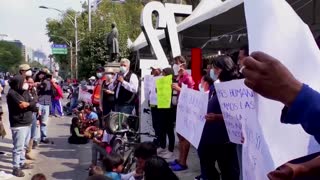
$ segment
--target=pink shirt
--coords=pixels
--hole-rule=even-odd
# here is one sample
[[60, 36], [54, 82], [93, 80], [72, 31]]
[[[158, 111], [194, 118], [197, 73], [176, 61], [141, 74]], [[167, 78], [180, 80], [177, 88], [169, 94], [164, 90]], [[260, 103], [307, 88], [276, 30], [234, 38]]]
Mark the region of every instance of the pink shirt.
[[195, 83], [191, 75], [190, 75], [186, 72], [185, 71], [183, 75], [178, 77], [178, 84], [181, 88], [183, 83], [184, 84], [187, 85], [188, 88], [193, 89], [194, 89]]

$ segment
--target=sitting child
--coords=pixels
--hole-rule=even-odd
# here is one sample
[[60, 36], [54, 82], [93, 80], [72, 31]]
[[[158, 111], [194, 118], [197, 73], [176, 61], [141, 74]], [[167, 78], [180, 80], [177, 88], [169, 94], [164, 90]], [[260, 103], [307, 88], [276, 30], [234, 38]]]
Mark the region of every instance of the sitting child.
[[68, 142], [71, 144], [84, 144], [88, 143], [88, 139], [84, 136], [86, 135], [80, 134], [80, 122], [78, 117], [74, 117], [72, 120], [72, 123], [70, 127], [70, 131], [71, 135], [68, 139]]
[[99, 124], [98, 117], [97, 113], [93, 111], [91, 106], [89, 105], [85, 105], [84, 110], [85, 115], [86, 113], [84, 123], [85, 123], [91, 126], [92, 125], [94, 125], [98, 127]]
[[105, 159], [103, 161], [103, 165], [106, 171], [105, 176], [111, 178], [113, 180], [121, 180], [121, 176], [120, 173], [122, 172], [123, 168], [123, 162], [124, 162], [122, 158], [119, 154], [113, 153], [105, 157]]

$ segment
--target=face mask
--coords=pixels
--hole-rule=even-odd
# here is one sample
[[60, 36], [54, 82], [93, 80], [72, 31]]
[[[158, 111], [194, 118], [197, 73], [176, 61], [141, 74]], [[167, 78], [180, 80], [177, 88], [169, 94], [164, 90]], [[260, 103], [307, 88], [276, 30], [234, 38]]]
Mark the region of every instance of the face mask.
[[123, 66], [120, 67], [120, 72], [124, 74], [127, 70], [127, 68]]
[[33, 71], [29, 70], [24, 74], [27, 76], [32, 76], [32, 72]]
[[213, 69], [211, 69], [210, 72], [210, 77], [215, 81], [217, 78], [215, 74]]
[[174, 75], [176, 75], [174, 76], [178, 75], [179, 69], [180, 69], [179, 65], [175, 64], [173, 66]]
[[108, 74], [106, 75], [107, 79], [111, 80], [113, 78], [112, 74]]
[[97, 73], [96, 76], [100, 79], [102, 77], [102, 73]]
[[29, 88], [29, 84], [28, 83], [24, 83], [22, 87], [23, 90], [28, 90]]
[[199, 86], [199, 90], [200, 92], [204, 92], [204, 88], [202, 86], [200, 82]]

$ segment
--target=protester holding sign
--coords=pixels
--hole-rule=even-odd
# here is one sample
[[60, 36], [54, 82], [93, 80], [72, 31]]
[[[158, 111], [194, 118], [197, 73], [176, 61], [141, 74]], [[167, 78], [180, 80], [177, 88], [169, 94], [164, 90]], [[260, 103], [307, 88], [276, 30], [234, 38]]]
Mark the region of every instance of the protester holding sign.
[[[186, 68], [187, 70], [187, 66], [186, 61], [183, 56], [178, 56], [174, 58], [175, 62], [174, 66], [173, 67], [174, 73], [178, 72], [178, 83], [173, 83], [172, 87], [174, 91], [180, 92], [183, 84], [192, 89], [194, 88], [195, 83], [191, 75], [187, 73]], [[187, 159], [190, 147], [190, 144], [185, 138], [178, 134], [179, 142], [179, 159], [174, 161], [174, 162], [169, 163], [171, 167], [174, 171], [179, 171], [188, 169], [187, 164]]]
[[[203, 130], [202, 136], [198, 150], [202, 171], [202, 179], [220, 179], [219, 174], [216, 169], [215, 164], [216, 160], [218, 162], [219, 168], [221, 171], [222, 180], [239, 180], [239, 168], [236, 150], [236, 145], [230, 142], [228, 136], [226, 128], [224, 122], [218, 99], [216, 93], [213, 94], [209, 101], [208, 108], [208, 113], [206, 116], [206, 122], [205, 126]], [[236, 66], [230, 57], [224, 55], [218, 57], [214, 59], [213, 64], [214, 72], [219, 81], [223, 82], [232, 80], [238, 78], [238, 72]]]
[[[172, 101], [172, 94], [171, 92], [170, 100], [170, 104], [169, 108], [159, 108], [160, 121], [159, 122], [159, 130], [158, 134], [159, 138], [158, 137], [159, 142], [159, 146], [160, 146], [158, 155], [166, 159], [168, 159], [172, 158], [175, 142], [175, 137], [174, 130], [176, 115], [176, 106], [172, 104], [171, 99]], [[166, 68], [162, 70], [162, 75], [166, 78], [170, 77], [173, 81], [174, 73], [172, 68]], [[166, 150], [167, 142], [167, 136], [168, 138], [168, 150]], [[167, 89], [172, 92], [171, 88]]]
[[[320, 143], [320, 125], [319, 121], [320, 109], [318, 104], [320, 101], [320, 94], [304, 84], [298, 81], [280, 61], [262, 52], [255, 52], [244, 60], [245, 69], [243, 71], [245, 78], [245, 84], [256, 92], [265, 97], [271, 99], [281, 102], [289, 109], [283, 116], [282, 122], [292, 124], [301, 124], [305, 131], [310, 134], [315, 136], [316, 140]], [[290, 180], [299, 178], [302, 179], [320, 179], [320, 156], [303, 163], [287, 163], [281, 166], [274, 171], [267, 176], [272, 180]], [[276, 90], [281, 89], [281, 92]]]

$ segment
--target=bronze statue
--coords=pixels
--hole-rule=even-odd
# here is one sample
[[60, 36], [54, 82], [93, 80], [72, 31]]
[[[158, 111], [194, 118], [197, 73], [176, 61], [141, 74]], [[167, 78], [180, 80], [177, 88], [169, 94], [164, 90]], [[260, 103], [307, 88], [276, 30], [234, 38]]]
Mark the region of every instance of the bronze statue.
[[117, 27], [116, 28], [116, 23], [112, 23], [111, 28], [112, 26], [112, 31], [108, 34], [107, 39], [106, 38], [109, 54], [109, 61], [111, 62], [116, 61], [119, 54], [119, 44], [118, 39], [119, 35]]

